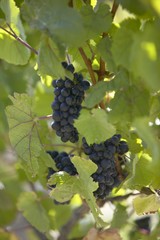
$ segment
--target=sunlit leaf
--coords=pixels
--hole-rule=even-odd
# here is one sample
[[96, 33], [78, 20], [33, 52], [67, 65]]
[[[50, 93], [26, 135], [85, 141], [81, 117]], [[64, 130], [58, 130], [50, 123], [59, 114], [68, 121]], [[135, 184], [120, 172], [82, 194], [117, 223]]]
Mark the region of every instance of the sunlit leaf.
[[107, 115], [105, 111], [101, 109], [93, 109], [92, 111], [84, 110], [82, 110], [79, 118], [75, 122], [75, 124], [74, 124], [80, 134], [85, 137], [88, 143], [91, 144], [95, 142], [101, 142], [109, 138], [113, 135], [115, 134], [115, 129], [113, 125], [107, 121]]

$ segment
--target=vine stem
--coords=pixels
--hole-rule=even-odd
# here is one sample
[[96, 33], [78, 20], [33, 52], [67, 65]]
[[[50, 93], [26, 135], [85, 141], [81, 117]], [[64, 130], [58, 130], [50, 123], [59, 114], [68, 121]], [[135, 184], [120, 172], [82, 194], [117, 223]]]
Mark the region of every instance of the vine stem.
[[38, 55], [38, 51], [31, 46], [26, 42], [18, 36], [17, 35], [13, 30], [9, 24], [7, 24], [10, 30], [9, 32], [6, 28], [5, 28], [1, 26], [0, 27], [0, 28], [16, 39], [16, 40], [29, 49], [37, 55]]
[[80, 53], [88, 69], [88, 71], [90, 75], [93, 85], [97, 84], [96, 83], [96, 78], [94, 72], [92, 68], [92, 65], [90, 60], [86, 55], [82, 47], [80, 47], [79, 50]]
[[47, 116], [42, 116], [38, 117], [38, 120], [43, 120], [52, 118], [52, 115], [45, 115]]
[[120, 4], [116, 3], [116, 0], [114, 0], [111, 11], [112, 17], [113, 20], [114, 18], [116, 13], [119, 5]]

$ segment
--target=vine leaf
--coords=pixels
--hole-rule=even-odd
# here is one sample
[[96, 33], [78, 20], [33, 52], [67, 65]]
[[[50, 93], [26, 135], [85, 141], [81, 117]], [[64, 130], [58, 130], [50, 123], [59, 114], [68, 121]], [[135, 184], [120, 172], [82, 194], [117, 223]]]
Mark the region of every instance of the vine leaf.
[[[0, 50], [1, 48], [0, 54], [0, 58], [8, 62], [9, 63], [17, 65], [25, 65], [28, 61], [30, 57], [30, 50], [25, 47], [19, 42], [7, 33], [4, 30], [0, 29]], [[5, 21], [0, 20], [0, 26], [4, 27], [5, 28], [7, 26], [7, 30], [13, 34], [12, 30], [16, 33], [16, 35], [21, 37], [24, 41], [26, 38], [24, 30], [21, 19], [20, 18], [20, 11], [18, 7], [16, 5], [14, 0], [1, 0], [0, 3], [0, 7], [4, 15]], [[12, 29], [13, 30], [9, 29], [6, 23], [8, 23]]]
[[93, 109], [92, 111], [84, 110], [86, 109], [82, 110], [80, 115], [78, 119], [76, 120], [74, 125], [78, 130], [79, 133], [86, 138], [88, 144], [97, 143], [104, 141], [114, 135], [116, 131], [114, 126], [110, 123], [107, 120], [107, 115], [105, 111], [101, 109]]
[[133, 201], [133, 205], [135, 210], [138, 215], [139, 215], [157, 212], [160, 207], [160, 196], [157, 194], [152, 194], [148, 195], [144, 194], [139, 195], [141, 196], [136, 197]]
[[39, 138], [38, 130], [38, 126], [35, 114], [34, 113], [34, 109], [33, 98], [29, 96], [26, 94], [20, 94], [16, 93], [15, 92], [14, 97], [10, 96], [11, 102], [12, 100], [13, 105], [7, 107], [6, 110], [6, 114], [8, 119], [9, 129], [9, 135], [11, 143], [15, 150], [20, 160], [24, 170], [25, 170], [28, 177], [31, 177], [32, 181], [38, 174], [39, 170], [39, 166], [38, 161], [42, 151], [42, 145]]
[[9, 63], [17, 65], [24, 65], [28, 62], [30, 55], [30, 50], [26, 48], [20, 43], [12, 37], [5, 33], [1, 30], [0, 33], [0, 50], [1, 48], [0, 54], [0, 58], [4, 60]]
[[43, 232], [45, 232], [49, 230], [50, 224], [48, 216], [46, 211], [40, 203], [40, 202], [35, 192], [25, 192], [21, 194], [18, 200], [17, 206], [19, 211], [22, 211], [23, 216], [35, 227], [40, 231]]
[[97, 85], [92, 86], [88, 92], [86, 97], [85, 102], [86, 107], [91, 108], [93, 108], [96, 104], [100, 103], [100, 102], [103, 98], [104, 97], [107, 90], [108, 84], [108, 82], [102, 81], [101, 81], [96, 84]]
[[64, 172], [59, 172], [51, 176], [49, 180], [49, 185], [56, 184], [56, 187], [52, 189], [50, 193], [51, 197], [60, 202], [64, 202], [70, 200], [73, 195], [77, 193], [85, 199], [91, 210], [97, 224], [97, 225], [101, 227], [105, 225], [103, 221], [100, 216], [102, 214], [100, 210], [95, 201], [95, 199], [93, 195], [93, 192], [98, 188], [98, 184], [95, 182], [93, 182], [93, 180], [90, 176], [96, 171], [97, 167], [92, 161], [84, 159], [80, 157], [76, 156], [74, 156], [71, 160], [74, 165], [77, 169], [78, 175], [74, 176], [70, 176], [70, 175]]

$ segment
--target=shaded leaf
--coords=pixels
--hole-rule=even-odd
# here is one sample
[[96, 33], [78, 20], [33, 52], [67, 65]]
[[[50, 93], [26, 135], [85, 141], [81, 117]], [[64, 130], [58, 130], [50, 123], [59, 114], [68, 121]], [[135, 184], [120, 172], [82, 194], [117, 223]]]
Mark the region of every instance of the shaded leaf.
[[42, 206], [37, 196], [34, 192], [25, 192], [21, 194], [18, 200], [17, 206], [19, 211], [22, 211], [23, 216], [35, 227], [39, 230], [39, 231], [44, 232], [48, 231], [50, 226], [49, 219], [46, 211]]
[[86, 34], [88, 37], [89, 38], [93, 38], [99, 34], [105, 32], [107, 32], [111, 26], [112, 20], [112, 18], [109, 7], [107, 4], [100, 3], [102, 4], [99, 4], [98, 8], [95, 12], [92, 7], [88, 5], [83, 7], [82, 8], [80, 13], [81, 13], [83, 21], [84, 29], [85, 27]]
[[151, 158], [149, 155], [145, 154], [143, 154], [138, 160], [138, 157], [137, 157], [133, 160], [132, 173], [130, 177], [125, 183], [129, 187], [133, 189], [140, 189], [144, 186], [150, 185], [153, 183], [154, 171], [152, 167], [151, 169]]
[[117, 204], [116, 207], [115, 211], [114, 212], [113, 218], [111, 223], [111, 227], [114, 228], [120, 229], [121, 228], [125, 225], [128, 219], [128, 215], [126, 211], [126, 207], [121, 204]]
[[135, 118], [141, 116], [147, 116], [149, 113], [149, 104], [150, 96], [148, 91], [142, 88], [133, 85], [126, 88], [121, 88], [116, 92], [114, 97], [110, 102], [109, 107], [113, 110], [109, 112], [109, 117], [110, 121], [114, 122], [118, 122], [120, 121], [125, 123], [127, 121], [131, 122]]
[[95, 85], [91, 87], [89, 91], [88, 90], [87, 95], [85, 99], [85, 106], [89, 108], [92, 108], [102, 100], [105, 95], [105, 94], [107, 90], [108, 82], [102, 81], [99, 82]]
[[58, 46], [49, 38], [45, 37], [41, 42], [40, 47], [38, 58], [38, 64], [39, 70], [42, 75], [49, 75], [53, 77], [60, 77], [64, 78], [65, 74], [64, 68], [62, 67], [61, 63], [65, 58], [64, 53], [64, 49], [61, 48], [63, 47]]
[[83, 41], [85, 40], [84, 35], [85, 37], [85, 32], [84, 28], [82, 24], [82, 20], [80, 15], [75, 9], [68, 7], [68, 1], [66, 0], [53, 0], [55, 1], [49, 0], [44, 1], [42, 0], [26, 0], [25, 3], [22, 8], [22, 12], [24, 17], [26, 21], [28, 21], [31, 26], [38, 29], [49, 33], [49, 35], [54, 39], [52, 40], [56, 39], [62, 43], [66, 43], [70, 45], [71, 46], [80, 46]]

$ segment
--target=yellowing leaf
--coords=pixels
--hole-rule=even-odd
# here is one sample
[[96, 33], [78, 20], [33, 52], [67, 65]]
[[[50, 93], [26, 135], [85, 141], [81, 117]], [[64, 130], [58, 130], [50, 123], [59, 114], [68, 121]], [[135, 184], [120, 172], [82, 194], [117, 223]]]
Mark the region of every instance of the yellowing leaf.
[[143, 194], [137, 197], [133, 200], [133, 205], [135, 210], [138, 215], [141, 215], [146, 213], [146, 214], [148, 213], [157, 212], [160, 207], [160, 196], [156, 195], [158, 194], [153, 194], [147, 195]]

